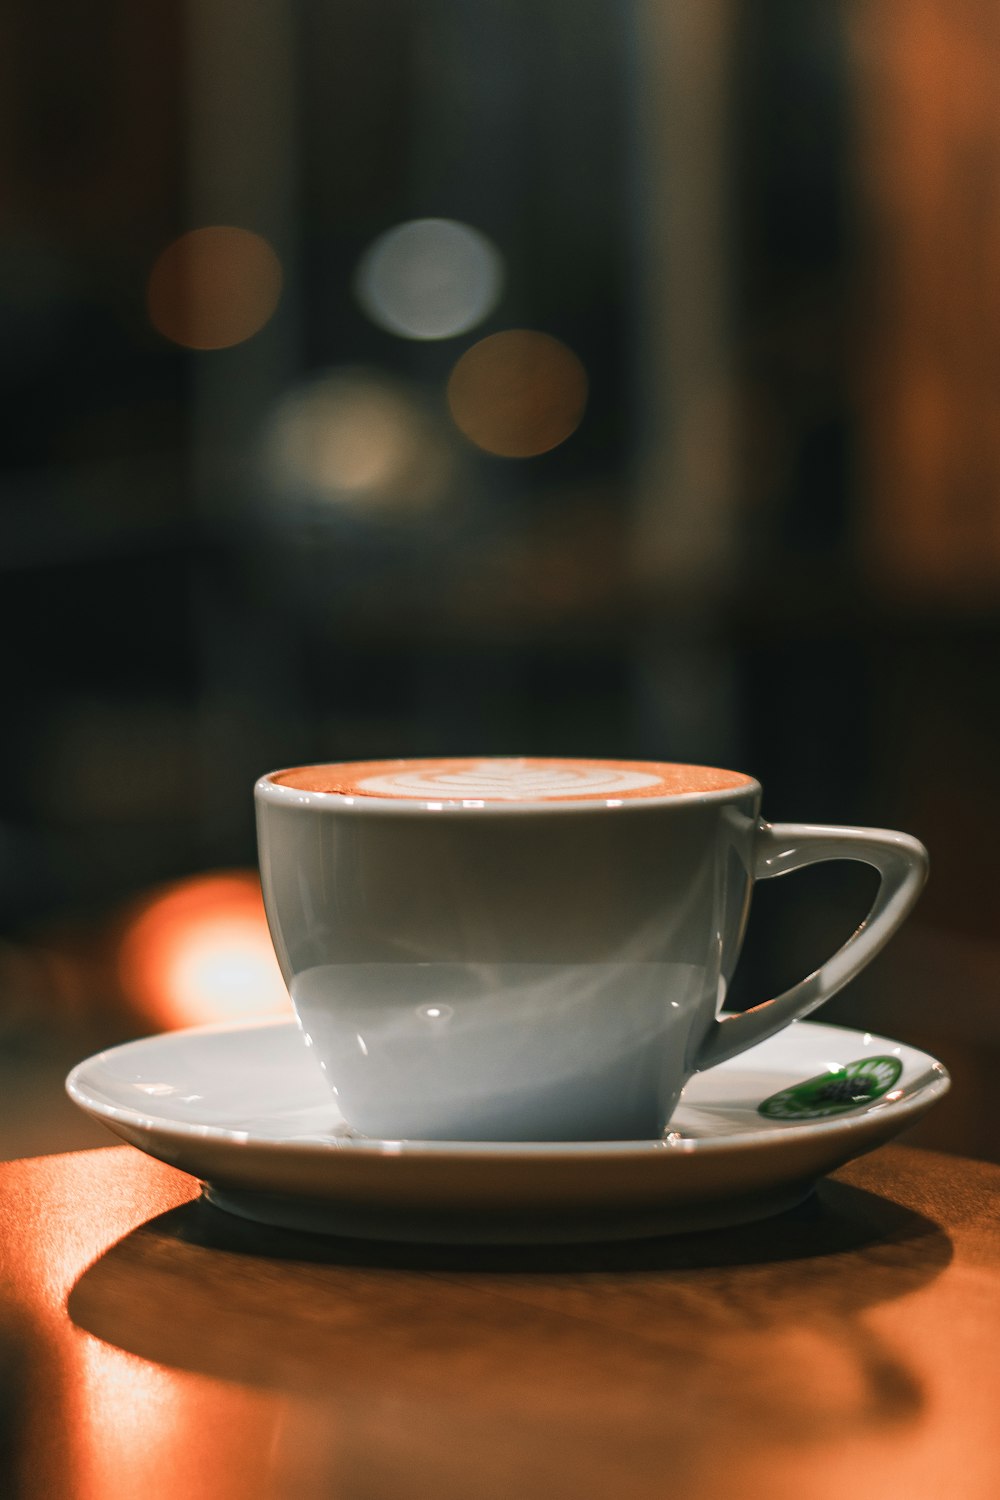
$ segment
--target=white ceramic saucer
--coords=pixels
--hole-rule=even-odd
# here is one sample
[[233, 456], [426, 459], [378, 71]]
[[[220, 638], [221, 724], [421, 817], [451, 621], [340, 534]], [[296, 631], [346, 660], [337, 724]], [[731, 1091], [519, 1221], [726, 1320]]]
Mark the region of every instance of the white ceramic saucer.
[[[363, 1237], [445, 1242], [545, 1242], [624, 1238], [733, 1225], [779, 1212], [802, 1200], [821, 1175], [885, 1142], [910, 1125], [947, 1091], [950, 1079], [941, 1064], [921, 1051], [873, 1034], [802, 1021], [739, 1057], [691, 1079], [664, 1139], [652, 1141], [512, 1144], [373, 1140], [350, 1135], [294, 1021], [278, 1020], [172, 1032], [115, 1047], [77, 1065], [66, 1082], [73, 1101], [132, 1145], [202, 1180], [211, 1203], [243, 1217], [285, 1227]], [[881, 1095], [855, 1104], [842, 1070], [863, 1060], [880, 1074]], [[766, 1118], [758, 1106], [775, 1095], [782, 1096], [771, 1108], [791, 1118]]]

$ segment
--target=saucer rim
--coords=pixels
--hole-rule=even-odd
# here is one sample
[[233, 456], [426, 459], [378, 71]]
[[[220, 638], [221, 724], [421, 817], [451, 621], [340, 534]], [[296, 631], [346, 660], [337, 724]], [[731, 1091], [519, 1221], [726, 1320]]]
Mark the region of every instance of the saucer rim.
[[[907, 1116], [918, 1118], [949, 1091], [952, 1079], [945, 1065], [922, 1049], [872, 1031], [803, 1019], [757, 1046], [764, 1048], [793, 1029], [836, 1036], [866, 1038], [866, 1048], [905, 1049], [914, 1061], [924, 1063], [924, 1070], [908, 1084], [904, 1097], [888, 1101], [882, 1098], [851, 1112], [803, 1122], [768, 1121], [765, 1126], [701, 1138], [576, 1141], [503, 1141], [399, 1139], [335, 1136], [322, 1140], [300, 1140], [262, 1137], [239, 1129], [211, 1124], [186, 1123], [104, 1101], [88, 1091], [84, 1079], [88, 1071], [112, 1056], [154, 1048], [168, 1040], [196, 1040], [201, 1037], [273, 1029], [299, 1029], [294, 1017], [280, 1015], [212, 1023], [156, 1033], [101, 1050], [77, 1063], [64, 1080], [66, 1092], [76, 1105], [118, 1135], [117, 1125], [141, 1132], [154, 1132], [160, 1140], [247, 1147], [266, 1154], [307, 1158], [331, 1156], [476, 1161], [549, 1162], [612, 1157], [626, 1160], [712, 1156], [727, 1153], [778, 1151], [798, 1141], [813, 1140], [819, 1135], [850, 1136], [872, 1130], [888, 1112], [899, 1124], [893, 1135], [907, 1128]], [[731, 1067], [756, 1049], [730, 1060]]]

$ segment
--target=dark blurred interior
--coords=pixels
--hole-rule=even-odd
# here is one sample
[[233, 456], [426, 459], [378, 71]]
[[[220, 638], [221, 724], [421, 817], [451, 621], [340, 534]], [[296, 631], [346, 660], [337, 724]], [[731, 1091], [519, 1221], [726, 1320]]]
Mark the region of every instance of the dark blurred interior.
[[[0, 740], [0, 1156], [111, 1141], [62, 1100], [62, 1072], [86, 1052], [158, 1028], [271, 1009], [282, 1003], [255, 887], [251, 784], [262, 771], [302, 761], [441, 754], [564, 754], [684, 760], [733, 766], [761, 777], [768, 817], [900, 827], [930, 846], [933, 876], [915, 916], [883, 957], [824, 1013], [932, 1050], [954, 1073], [953, 1093], [912, 1138], [1000, 1161], [992, 1083], [1000, 1063], [997, 861], [1000, 854], [1000, 420], [1000, 15], [993, 0], [699, 0], [358, 0], [171, 3], [105, 0], [59, 13], [19, 0], [0, 19], [0, 348], [5, 731]], [[822, 961], [863, 915], [872, 887], [865, 869], [836, 865], [761, 887], [733, 1003], [756, 1003]]]

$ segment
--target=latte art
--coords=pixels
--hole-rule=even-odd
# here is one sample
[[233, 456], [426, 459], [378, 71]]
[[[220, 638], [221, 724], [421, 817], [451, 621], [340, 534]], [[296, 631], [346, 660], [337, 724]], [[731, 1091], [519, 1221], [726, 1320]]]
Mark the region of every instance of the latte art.
[[613, 803], [634, 798], [673, 796], [747, 786], [752, 779], [739, 773], [703, 767], [659, 763], [546, 758], [508, 757], [361, 762], [310, 766], [274, 773], [270, 780], [302, 790], [376, 799], [399, 799], [454, 806], [482, 806], [495, 803], [531, 803], [574, 800], [597, 800]]
[[459, 770], [434, 769], [401, 771], [362, 779], [358, 783], [358, 791], [375, 795], [424, 799], [436, 797], [467, 799], [531, 801], [580, 796], [611, 796], [657, 787], [660, 783], [659, 777], [634, 771], [583, 767], [557, 763], [542, 767], [523, 761], [484, 760]]

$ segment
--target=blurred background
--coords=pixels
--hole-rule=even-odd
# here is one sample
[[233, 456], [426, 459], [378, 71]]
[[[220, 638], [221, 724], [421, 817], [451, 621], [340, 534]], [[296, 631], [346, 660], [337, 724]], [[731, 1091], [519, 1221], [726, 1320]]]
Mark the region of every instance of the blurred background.
[[[62, 1073], [93, 1049], [166, 1027], [280, 1009], [285, 1003], [263, 924], [255, 867], [251, 785], [261, 772], [300, 761], [438, 754], [559, 754], [684, 760], [732, 766], [762, 778], [769, 818], [900, 826], [929, 844], [933, 879], [906, 931], [825, 1016], [902, 1038], [940, 1055], [956, 1078], [952, 1095], [911, 1138], [1000, 1160], [994, 1085], [1000, 1063], [1000, 777], [1000, 12], [992, 0], [397, 0], [99, 1], [59, 13], [19, 0], [0, 17], [0, 589], [6, 683], [0, 769], [0, 1156], [111, 1142], [62, 1099]], [[760, 888], [733, 1004], [757, 1003], [823, 960], [864, 914], [875, 879], [861, 867], [827, 866]]]

